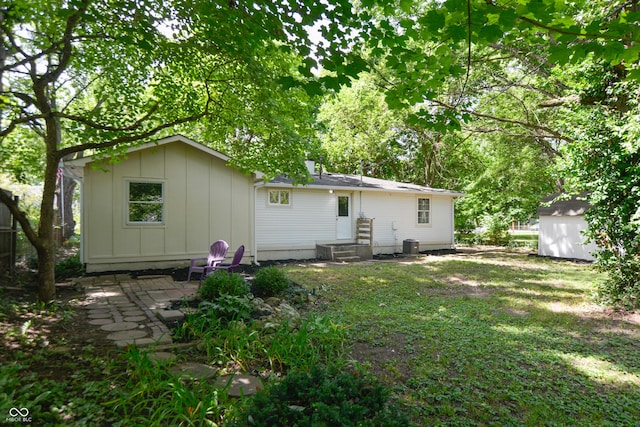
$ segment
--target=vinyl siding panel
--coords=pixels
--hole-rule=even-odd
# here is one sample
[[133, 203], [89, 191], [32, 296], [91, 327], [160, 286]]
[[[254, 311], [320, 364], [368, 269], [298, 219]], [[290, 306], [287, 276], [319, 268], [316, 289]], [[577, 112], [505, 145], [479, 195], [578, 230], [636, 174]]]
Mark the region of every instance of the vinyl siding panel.
[[259, 250], [309, 248], [315, 249], [316, 242], [320, 241], [324, 242], [334, 240], [336, 235], [336, 196], [327, 191], [296, 188], [290, 190], [290, 206], [268, 205], [268, 193], [269, 187], [258, 189], [256, 204], [256, 239]]
[[[179, 144], [165, 146], [165, 197], [172, 202], [165, 204], [166, 221], [169, 226], [165, 228], [165, 255], [179, 256], [190, 251], [188, 245], [192, 232], [185, 220], [189, 207], [194, 205], [191, 195], [195, 189], [191, 188], [193, 178], [187, 174], [188, 164], [187, 146]], [[197, 219], [192, 220], [197, 224]]]
[[590, 254], [598, 248], [594, 243], [585, 244], [585, 238], [583, 233], [587, 228], [587, 224], [583, 216], [540, 216], [539, 225], [539, 235], [538, 254], [544, 256], [549, 256], [563, 258], [572, 258], [588, 260], [592, 260], [596, 259]]
[[[336, 243], [337, 196], [343, 194], [351, 194], [351, 214], [353, 235], [355, 240], [357, 218], [361, 215], [373, 219], [374, 253], [386, 253], [401, 252], [403, 239], [419, 239], [421, 250], [430, 249], [451, 248], [453, 231], [452, 216], [453, 203], [451, 196], [428, 196], [431, 201], [431, 224], [425, 225], [417, 224], [417, 197], [425, 197], [414, 194], [372, 191], [335, 192], [297, 187], [291, 189], [291, 202], [289, 206], [274, 206], [268, 204], [268, 192], [270, 187], [258, 189], [256, 205], [256, 239], [258, 246], [258, 259], [271, 259], [315, 257], [315, 243]], [[296, 250], [301, 255], [296, 257]]]
[[[452, 247], [452, 201], [451, 197], [417, 195], [412, 194], [371, 192], [363, 192], [362, 196], [363, 216], [374, 218], [373, 226], [374, 232], [374, 253], [395, 252], [401, 252], [403, 239], [414, 239], [419, 241], [421, 250], [436, 248]], [[418, 197], [426, 197], [430, 199], [430, 224], [418, 224], [417, 213]]]

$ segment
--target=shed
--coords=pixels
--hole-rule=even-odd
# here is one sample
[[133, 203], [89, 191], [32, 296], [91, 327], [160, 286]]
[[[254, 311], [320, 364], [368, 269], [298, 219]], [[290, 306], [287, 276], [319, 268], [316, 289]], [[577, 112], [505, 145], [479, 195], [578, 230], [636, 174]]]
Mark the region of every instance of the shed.
[[589, 208], [586, 194], [576, 195], [568, 198], [560, 193], [556, 193], [542, 199], [542, 203], [537, 212], [539, 219], [539, 234], [538, 255], [592, 261], [596, 258], [591, 254], [598, 248], [594, 243], [586, 241], [584, 234], [588, 227], [584, 214]]

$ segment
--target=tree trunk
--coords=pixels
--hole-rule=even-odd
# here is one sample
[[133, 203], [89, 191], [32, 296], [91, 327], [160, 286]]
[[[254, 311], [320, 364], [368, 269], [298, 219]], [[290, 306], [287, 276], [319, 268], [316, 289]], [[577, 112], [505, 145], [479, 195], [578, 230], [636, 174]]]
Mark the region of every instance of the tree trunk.
[[53, 230], [55, 214], [54, 209], [54, 201], [58, 163], [55, 153], [55, 149], [57, 146], [55, 135], [52, 138], [50, 132], [47, 136], [47, 161], [44, 179], [44, 183], [40, 213], [40, 222], [38, 232], [38, 244], [36, 247], [38, 255], [38, 297], [41, 302], [49, 302], [55, 299], [56, 295], [55, 284], [55, 248], [53, 236]]
[[51, 302], [56, 298], [55, 279], [55, 252], [52, 235], [47, 241], [42, 241], [43, 245], [37, 250], [38, 258], [38, 300], [42, 302]]
[[60, 201], [58, 209], [60, 214], [62, 230], [62, 240], [65, 241], [75, 234], [75, 224], [73, 212], [73, 197], [77, 185], [76, 181], [70, 178], [63, 176], [61, 179], [62, 184]]

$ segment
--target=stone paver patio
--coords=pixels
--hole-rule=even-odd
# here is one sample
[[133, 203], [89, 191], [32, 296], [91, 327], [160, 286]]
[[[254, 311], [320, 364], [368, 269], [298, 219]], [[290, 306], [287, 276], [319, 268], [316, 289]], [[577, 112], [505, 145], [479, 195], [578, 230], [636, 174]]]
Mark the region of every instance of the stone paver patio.
[[184, 282], [174, 282], [172, 276], [145, 276], [133, 280], [127, 273], [79, 278], [76, 283], [85, 289], [89, 323], [98, 326], [104, 331], [108, 339], [114, 341], [115, 345], [121, 348], [129, 345], [144, 346], [154, 344], [168, 344], [172, 342], [170, 330], [161, 320], [180, 320], [185, 315], [179, 310], [166, 310], [172, 301], [192, 298], [198, 289], [198, 281]]

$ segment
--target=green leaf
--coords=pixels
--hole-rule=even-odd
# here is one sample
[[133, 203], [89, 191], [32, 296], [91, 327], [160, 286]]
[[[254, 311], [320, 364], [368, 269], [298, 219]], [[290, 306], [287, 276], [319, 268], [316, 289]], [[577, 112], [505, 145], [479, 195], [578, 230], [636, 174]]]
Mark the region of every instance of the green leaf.
[[411, 13], [412, 8], [413, 4], [413, 0], [400, 0], [399, 5], [401, 9], [401, 10], [408, 14], [409, 13]]
[[306, 93], [310, 96], [318, 96], [323, 94], [323, 89], [321, 84], [317, 81], [311, 81], [306, 83], [303, 87]]
[[437, 10], [429, 10], [424, 16], [419, 19], [420, 25], [427, 29], [429, 33], [436, 33], [440, 30], [444, 28], [446, 20], [444, 14]]
[[450, 25], [446, 31], [447, 36], [454, 42], [458, 42], [467, 39], [468, 35], [468, 30], [466, 25]]
[[499, 26], [495, 25], [488, 25], [482, 27], [480, 31], [479, 36], [485, 40], [489, 43], [494, 43], [501, 39], [503, 33]]

